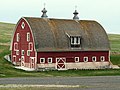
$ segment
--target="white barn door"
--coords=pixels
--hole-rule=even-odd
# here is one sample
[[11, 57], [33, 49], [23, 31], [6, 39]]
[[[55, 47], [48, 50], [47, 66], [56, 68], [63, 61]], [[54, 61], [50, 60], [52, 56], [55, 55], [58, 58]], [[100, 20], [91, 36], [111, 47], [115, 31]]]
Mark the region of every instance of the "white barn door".
[[56, 69], [61, 70], [65, 70], [66, 68], [66, 58], [56, 58]]

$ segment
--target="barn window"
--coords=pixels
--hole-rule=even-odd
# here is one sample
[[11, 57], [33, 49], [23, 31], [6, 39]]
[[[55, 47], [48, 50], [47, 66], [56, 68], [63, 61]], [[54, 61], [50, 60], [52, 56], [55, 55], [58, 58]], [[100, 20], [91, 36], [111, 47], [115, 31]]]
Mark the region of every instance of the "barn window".
[[75, 57], [75, 62], [79, 62], [79, 57]]
[[18, 32], [16, 35], [16, 41], [19, 42], [20, 38], [20, 36]]
[[25, 24], [26, 23], [22, 22], [21, 27], [23, 30], [25, 28]]
[[88, 57], [84, 57], [84, 62], [88, 62]]
[[27, 56], [30, 56], [30, 50], [27, 50]]
[[28, 48], [31, 52], [33, 49], [33, 44], [34, 43], [30, 42]]
[[52, 58], [48, 58], [48, 63], [52, 63]]
[[25, 51], [23, 49], [21, 52], [21, 55], [24, 55], [25, 53]]
[[45, 63], [45, 58], [40, 58], [40, 63]]
[[80, 46], [81, 39], [80, 36], [71, 36], [70, 39], [71, 47], [75, 47], [79, 48]]
[[103, 56], [101, 56], [100, 59], [103, 63], [105, 61], [105, 57]]
[[29, 43], [30, 39], [30, 33], [28, 31], [27, 36], [27, 40]]
[[96, 62], [96, 56], [93, 56], [92, 59], [93, 62]]
[[14, 51], [18, 50], [18, 43], [14, 43]]
[[19, 50], [16, 50], [16, 55], [19, 55]]

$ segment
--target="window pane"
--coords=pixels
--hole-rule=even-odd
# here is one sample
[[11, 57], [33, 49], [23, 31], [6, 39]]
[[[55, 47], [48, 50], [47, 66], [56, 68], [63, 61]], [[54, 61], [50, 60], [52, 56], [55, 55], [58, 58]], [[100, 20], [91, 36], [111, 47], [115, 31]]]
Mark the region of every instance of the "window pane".
[[75, 57], [75, 62], [79, 62], [79, 57]]
[[29, 43], [29, 45], [28, 49], [32, 51], [33, 49], [33, 43]]
[[88, 62], [88, 57], [84, 57], [84, 62]]
[[20, 38], [19, 33], [17, 33], [16, 37], [16, 41], [19, 42]]
[[18, 50], [18, 43], [14, 43], [14, 51]]
[[45, 63], [45, 58], [40, 58], [40, 63]]
[[25, 53], [23, 49], [21, 53], [23, 56]]
[[71, 44], [74, 44], [74, 37], [71, 37]]
[[27, 33], [27, 41], [30, 41], [30, 33]]
[[103, 56], [101, 56], [100, 59], [101, 61], [105, 61], [105, 57]]
[[93, 63], [95, 60], [96, 62], [96, 57], [94, 55], [92, 58]]
[[52, 63], [52, 58], [48, 58], [48, 63]]

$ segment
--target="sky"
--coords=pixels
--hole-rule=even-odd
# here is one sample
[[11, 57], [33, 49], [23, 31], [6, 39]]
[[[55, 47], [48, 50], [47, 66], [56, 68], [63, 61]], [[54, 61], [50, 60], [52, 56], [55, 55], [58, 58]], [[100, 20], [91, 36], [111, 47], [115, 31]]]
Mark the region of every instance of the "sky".
[[47, 14], [49, 18], [67, 19], [72, 19], [73, 17], [73, 13], [75, 9], [75, 5], [76, 6], [78, 7], [76, 8], [79, 13], [78, 17], [79, 15], [80, 20], [94, 20], [100, 23], [106, 31], [107, 33], [114, 34], [120, 34], [120, 0], [0, 0], [0, 22], [14, 23], [16, 24], [18, 20], [22, 17], [41, 17], [42, 13], [41, 11], [44, 7], [44, 3], [46, 4], [45, 7], [47, 10], [48, 11]]

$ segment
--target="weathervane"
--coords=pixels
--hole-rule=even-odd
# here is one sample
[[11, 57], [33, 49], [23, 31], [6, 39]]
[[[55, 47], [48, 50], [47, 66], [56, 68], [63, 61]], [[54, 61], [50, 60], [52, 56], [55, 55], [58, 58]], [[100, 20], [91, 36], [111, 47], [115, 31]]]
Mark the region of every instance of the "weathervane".
[[41, 12], [43, 13], [41, 17], [43, 18], [47, 18], [48, 16], [46, 14], [47, 10], [45, 8], [46, 3], [44, 3], [44, 7], [42, 11]]
[[77, 6], [75, 6], [75, 12], [73, 13], [74, 15], [73, 19], [75, 20], [79, 20], [79, 17], [77, 15], [79, 14], [76, 9], [77, 9]]

